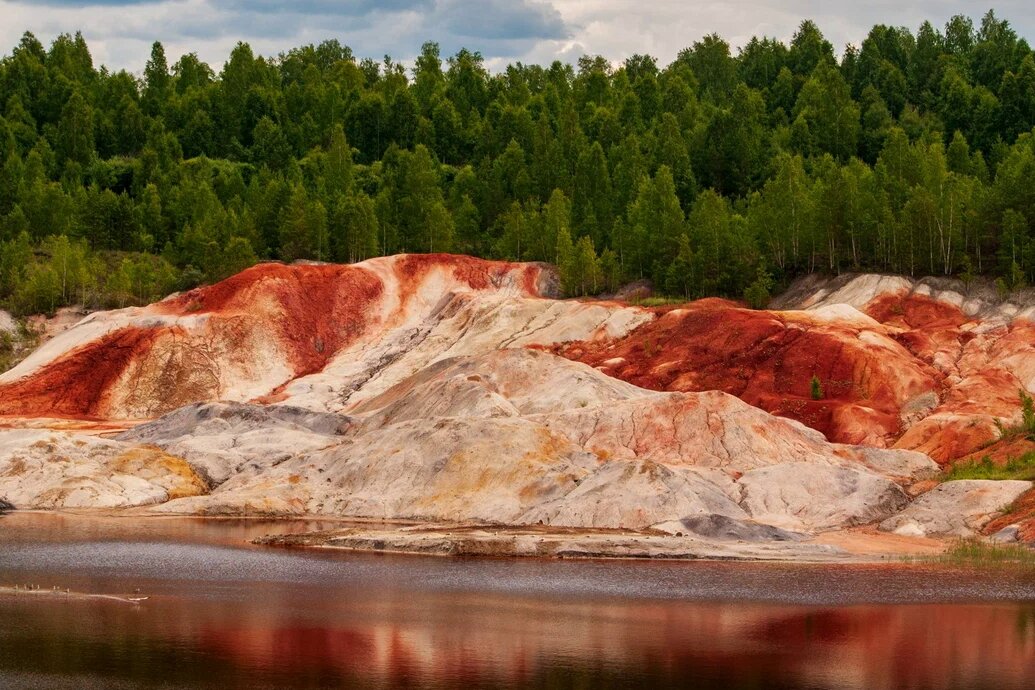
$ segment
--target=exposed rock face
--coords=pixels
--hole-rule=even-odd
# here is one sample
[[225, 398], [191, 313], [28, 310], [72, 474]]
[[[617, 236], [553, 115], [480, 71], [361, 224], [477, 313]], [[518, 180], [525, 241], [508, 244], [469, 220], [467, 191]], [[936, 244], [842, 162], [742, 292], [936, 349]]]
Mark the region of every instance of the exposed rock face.
[[[970, 453], [996, 437], [996, 419], [1012, 422], [1018, 416], [1017, 389], [1035, 389], [1035, 325], [1029, 319], [1034, 309], [1010, 303], [997, 304], [980, 290], [968, 299], [956, 283], [869, 275], [805, 281], [775, 303], [782, 311], [752, 311], [723, 300], [705, 299], [677, 309], [641, 309], [610, 302], [578, 302], [541, 299], [542, 290], [551, 280], [542, 267], [445, 256], [402, 256], [377, 259], [350, 266], [262, 264], [217, 285], [176, 296], [146, 308], [94, 314], [56, 336], [13, 370], [0, 376], [0, 415], [148, 419], [188, 403], [221, 400], [281, 403], [345, 413], [440, 360], [506, 348], [541, 347], [591, 365], [613, 377], [653, 390], [696, 392], [721, 389], [771, 413], [798, 420], [838, 442], [919, 450], [944, 463]], [[811, 398], [812, 377], [822, 382], [822, 399]], [[564, 388], [546, 385], [532, 396]]]
[[[851, 308], [816, 312], [764, 312], [745, 309], [719, 300], [703, 300], [681, 308], [667, 311], [623, 338], [610, 343], [573, 344], [559, 348], [559, 353], [588, 363], [613, 376], [650, 389], [681, 391], [722, 390], [773, 413], [797, 419], [839, 441], [884, 446], [899, 430], [899, 410], [910, 401], [937, 391], [935, 372], [918, 361], [879, 324]], [[816, 401], [810, 398], [810, 382], [814, 375], [823, 382], [824, 398]]]
[[657, 528], [672, 534], [694, 534], [711, 539], [728, 540], [743, 542], [792, 542], [799, 541], [803, 538], [802, 534], [750, 521], [740, 520], [717, 514], [690, 516], [679, 521], [658, 525]]
[[133, 444], [162, 446], [169, 453], [185, 459], [213, 486], [221, 484], [247, 467], [264, 468], [285, 460], [297, 453], [326, 447], [334, 442], [340, 428], [348, 426], [348, 419], [337, 415], [284, 406], [263, 406], [235, 403], [201, 403], [183, 407], [153, 422], [139, 426], [119, 436], [117, 440]]
[[[121, 436], [122, 441], [154, 443], [208, 469], [220, 459], [232, 474], [208, 495], [172, 501], [160, 507], [163, 511], [218, 514], [329, 514], [341, 516], [540, 524], [564, 527], [640, 528], [698, 515], [720, 515], [812, 532], [884, 518], [903, 507], [906, 496], [890, 476], [909, 482], [930, 475], [937, 466], [919, 454], [831, 445], [819, 434], [795, 422], [773, 417], [724, 393], [654, 393], [609, 378], [592, 368], [541, 352], [516, 349], [441, 361], [354, 407], [349, 417], [243, 406], [205, 405], [186, 408]], [[803, 511], [810, 490], [824, 496], [823, 507]], [[557, 391], [537, 398], [532, 394], [550, 382]], [[784, 502], [762, 495], [762, 484], [773, 497], [798, 497]], [[888, 475], [878, 474], [869, 465], [880, 465]], [[888, 456], [875, 464], [872, 454]]]
[[[932, 474], [936, 465], [919, 454], [829, 444], [820, 434], [793, 421], [773, 417], [724, 393], [654, 393], [610, 378], [592, 368], [542, 352], [517, 349], [441, 361], [356, 406], [348, 417], [282, 406], [218, 403], [190, 405], [111, 440], [94, 439], [81, 446], [74, 435], [40, 431], [8, 432], [8, 444], [40, 457], [64, 455], [72, 467], [82, 462], [102, 463], [116, 454], [149, 452], [177, 458], [206, 489], [161, 497], [159, 489], [91, 487], [88, 501], [105, 505], [157, 505], [155, 511], [210, 514], [322, 514], [353, 517], [487, 522], [572, 527], [640, 529], [697, 516], [720, 515], [742, 523], [813, 532], [889, 517], [907, 500], [896, 481], [912, 482]], [[69, 507], [87, 501], [82, 492], [54, 494], [46, 482], [19, 483], [0, 472], [0, 490], [27, 507]], [[88, 477], [110, 473], [110, 466], [88, 467]], [[550, 382], [557, 390], [538, 398], [533, 394]], [[67, 473], [54, 473], [54, 482], [69, 487]]]
[[357, 392], [371, 396], [440, 358], [489, 350], [603, 336], [617, 337], [651, 316], [633, 308], [541, 300], [541, 288], [552, 280], [543, 266], [484, 261], [467, 257], [432, 255], [403, 255], [375, 259], [355, 265], [300, 265], [260, 264], [216, 285], [177, 295], [148, 307], [95, 313], [58, 335], [9, 372], [0, 375], [0, 415], [140, 419], [151, 418], [190, 403], [219, 400], [291, 403], [334, 412], [358, 401]]
[[882, 522], [880, 529], [906, 535], [971, 537], [979, 534], [986, 525], [999, 516], [1019, 497], [1033, 487], [1032, 481], [1019, 481], [962, 480], [944, 483], [920, 497], [900, 513]]
[[19, 508], [51, 509], [56, 508], [118, 508], [162, 503], [178, 498], [205, 493], [208, 488], [202, 478], [183, 460], [152, 447], [131, 446], [108, 440], [35, 430], [11, 430], [0, 433], [0, 494]]
[[[57, 335], [0, 380], [0, 436], [0, 495], [25, 508], [149, 506], [154, 511], [208, 514], [319, 515], [595, 529], [651, 529], [721, 541], [790, 541], [829, 530], [879, 523], [889, 532], [936, 536], [977, 533], [1031, 483], [952, 483], [923, 494], [941, 462], [969, 453], [995, 434], [995, 418], [1017, 415], [1016, 388], [1035, 386], [1034, 327], [1023, 310], [966, 299], [944, 286], [876, 276], [841, 279], [788, 296], [781, 311], [752, 311], [722, 300], [704, 300], [675, 309], [645, 309], [612, 302], [559, 301], [545, 297], [552, 279], [545, 267], [444, 256], [398, 256], [347, 266], [261, 264], [226, 281], [141, 308], [94, 314]], [[111, 440], [43, 428], [49, 416], [107, 424], [151, 419]], [[822, 399], [811, 399], [812, 376], [823, 384]]]
[[[886, 478], [860, 470], [843, 467], [811, 466], [805, 463], [786, 463], [770, 467], [754, 470], [744, 475], [739, 481], [743, 494], [742, 504], [757, 521], [792, 530], [818, 530], [838, 528], [873, 522], [905, 507], [909, 498], [899, 486]], [[822, 495], [823, 500], [815, 500]]]

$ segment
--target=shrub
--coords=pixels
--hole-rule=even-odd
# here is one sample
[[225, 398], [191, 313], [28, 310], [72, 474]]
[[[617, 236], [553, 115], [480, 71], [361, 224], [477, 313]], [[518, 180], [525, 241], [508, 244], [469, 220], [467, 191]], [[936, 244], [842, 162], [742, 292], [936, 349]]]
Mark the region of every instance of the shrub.
[[810, 395], [813, 400], [822, 400], [824, 397], [824, 393], [821, 381], [818, 377], [814, 375], [811, 380], [810, 385]]
[[1019, 389], [1019, 395], [1022, 417], [1021, 425], [1007, 426], [999, 419], [995, 420], [1000, 440], [1011, 440], [1022, 436], [1035, 442], [1035, 401], [1025, 390]]
[[754, 309], [763, 309], [768, 305], [770, 298], [770, 291], [773, 286], [773, 280], [771, 275], [765, 270], [764, 266], [759, 265], [757, 271], [755, 280], [744, 290], [744, 300]]
[[1030, 440], [1035, 440], [1035, 404], [1032, 397], [1025, 390], [1020, 390], [1019, 394], [1021, 402], [1022, 416], [1022, 428]]

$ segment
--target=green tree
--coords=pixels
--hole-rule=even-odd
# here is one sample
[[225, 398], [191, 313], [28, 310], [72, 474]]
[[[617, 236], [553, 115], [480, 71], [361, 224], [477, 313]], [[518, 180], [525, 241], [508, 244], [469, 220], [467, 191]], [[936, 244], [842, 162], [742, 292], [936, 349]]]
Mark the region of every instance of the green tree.
[[369, 196], [361, 191], [340, 197], [330, 214], [329, 227], [333, 258], [338, 261], [356, 262], [378, 255], [378, 222], [374, 202]]
[[292, 154], [289, 142], [279, 126], [269, 117], [263, 116], [255, 127], [252, 139], [252, 159], [255, 164], [265, 166], [273, 170], [284, 170], [291, 161]]
[[679, 237], [685, 233], [684, 215], [675, 191], [675, 186], [670, 170], [663, 165], [653, 178], [645, 178], [641, 183], [636, 199], [629, 207], [628, 218], [631, 233], [630, 252], [630, 265], [641, 278], [653, 272], [655, 279], [662, 280], [661, 268], [655, 269], [655, 264], [663, 264], [665, 257], [673, 256], [678, 250]]
[[860, 109], [852, 99], [848, 86], [836, 68], [827, 62], [822, 61], [802, 88], [795, 105], [794, 116], [807, 124], [814, 150], [828, 153], [842, 160], [846, 160], [857, 153], [857, 148], [860, 125]]
[[171, 78], [163, 44], [157, 41], [152, 44], [150, 56], [144, 70], [144, 87], [142, 97], [142, 102], [145, 112], [151, 115], [158, 115], [164, 110], [171, 94]]
[[303, 187], [298, 184], [293, 190], [282, 213], [279, 228], [279, 253], [282, 260], [289, 262], [299, 259], [313, 259], [322, 260], [328, 257], [327, 218], [325, 207], [317, 200], [311, 200]]
[[756, 276], [753, 282], [744, 290], [743, 297], [750, 307], [754, 309], [763, 309], [768, 305], [771, 296], [770, 292], [774, 285], [772, 277], [766, 269], [764, 265], [760, 263], [758, 266]]
[[94, 155], [93, 118], [93, 111], [81, 93], [75, 90], [61, 111], [61, 116], [57, 126], [57, 135], [56, 150], [63, 164], [73, 162], [84, 166], [90, 163]]

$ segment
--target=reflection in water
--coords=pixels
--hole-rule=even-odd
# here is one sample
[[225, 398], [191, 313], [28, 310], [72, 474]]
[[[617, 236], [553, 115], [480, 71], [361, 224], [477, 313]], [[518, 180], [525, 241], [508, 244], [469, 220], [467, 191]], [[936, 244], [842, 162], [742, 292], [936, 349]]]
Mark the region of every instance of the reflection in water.
[[146, 523], [15, 514], [0, 519], [0, 585], [23, 581], [124, 594], [138, 587], [152, 598], [138, 606], [99, 601], [34, 601], [0, 597], [0, 687], [105, 687], [165, 683], [171, 686], [276, 687], [354, 686], [359, 687], [670, 687], [1027, 688], [1035, 676], [1035, 574], [1008, 575], [900, 567], [797, 566], [753, 564], [510, 561], [299, 553], [251, 548], [241, 542], [275, 527], [240, 521], [169, 520]]

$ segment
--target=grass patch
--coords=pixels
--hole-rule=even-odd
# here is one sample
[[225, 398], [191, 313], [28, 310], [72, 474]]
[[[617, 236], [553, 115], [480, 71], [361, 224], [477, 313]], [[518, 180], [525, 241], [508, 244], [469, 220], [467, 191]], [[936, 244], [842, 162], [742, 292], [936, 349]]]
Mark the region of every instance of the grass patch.
[[1018, 391], [1022, 416], [1021, 425], [1007, 426], [998, 418], [995, 422], [998, 431], [1000, 441], [1010, 441], [1022, 437], [1035, 442], [1035, 400], [1022, 389]]
[[655, 307], [682, 304], [687, 302], [686, 298], [680, 298], [657, 296], [653, 296], [640, 299], [630, 300], [628, 304], [643, 307]]
[[970, 479], [989, 480], [1028, 480], [1035, 481], [1035, 452], [1029, 452], [1017, 457], [1010, 457], [1005, 464], [997, 464], [987, 455], [978, 461], [956, 464], [945, 474], [945, 480], [949, 481]]
[[956, 566], [995, 568], [1017, 567], [1035, 568], [1035, 549], [1020, 545], [991, 543], [974, 539], [961, 539], [940, 555], [922, 558], [922, 562]]

